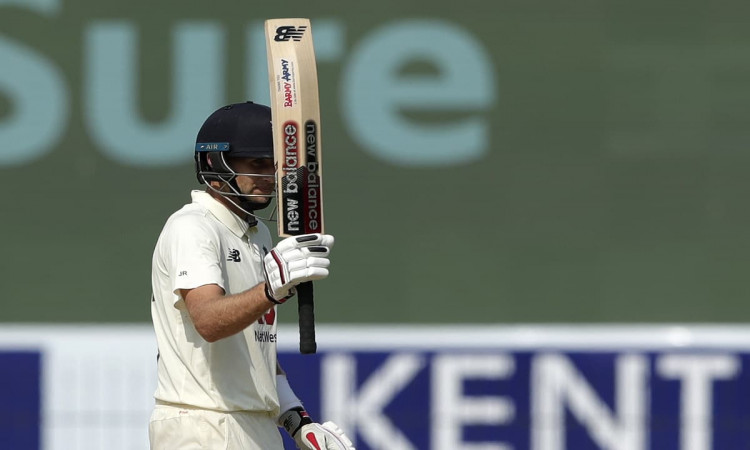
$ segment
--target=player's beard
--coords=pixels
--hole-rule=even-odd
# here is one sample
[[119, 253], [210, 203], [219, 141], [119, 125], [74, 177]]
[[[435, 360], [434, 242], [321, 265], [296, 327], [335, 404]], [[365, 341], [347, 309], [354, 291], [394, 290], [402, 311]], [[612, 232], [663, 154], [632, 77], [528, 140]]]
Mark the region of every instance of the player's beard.
[[[270, 192], [266, 196], [264, 191], [260, 186], [255, 186], [248, 192], [238, 189], [244, 196], [238, 196], [238, 200], [241, 206], [248, 211], [254, 211], [264, 209], [270, 205], [273, 198], [273, 186], [266, 186]], [[255, 189], [262, 193], [258, 194], [254, 193]]]
[[254, 211], [264, 209], [268, 207], [272, 203], [272, 199], [269, 195], [269, 197], [265, 197], [265, 201], [259, 201], [262, 197], [237, 197], [237, 201], [242, 208], [248, 211]]

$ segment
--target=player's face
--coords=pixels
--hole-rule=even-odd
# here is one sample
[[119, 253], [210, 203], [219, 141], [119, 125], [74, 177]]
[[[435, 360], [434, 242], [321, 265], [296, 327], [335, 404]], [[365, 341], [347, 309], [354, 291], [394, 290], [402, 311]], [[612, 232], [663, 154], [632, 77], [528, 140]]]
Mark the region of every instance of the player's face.
[[[239, 174], [251, 174], [249, 175], [238, 175], [236, 180], [242, 194], [250, 194], [258, 196], [246, 197], [249, 201], [260, 204], [268, 202], [274, 191], [274, 163], [272, 158], [238, 158], [232, 160], [230, 164], [235, 172]], [[263, 196], [268, 195], [269, 197]]]

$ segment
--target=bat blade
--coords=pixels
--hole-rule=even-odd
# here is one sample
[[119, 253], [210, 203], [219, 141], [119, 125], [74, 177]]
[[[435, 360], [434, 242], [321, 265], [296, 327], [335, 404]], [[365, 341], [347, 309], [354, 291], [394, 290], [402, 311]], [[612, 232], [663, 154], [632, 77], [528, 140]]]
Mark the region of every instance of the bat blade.
[[[324, 233], [322, 194], [322, 152], [320, 134], [320, 116], [317, 71], [310, 20], [303, 18], [283, 19], [270, 19], [265, 22], [265, 29], [274, 139], [274, 154], [277, 182], [277, 195], [278, 231], [280, 238], [310, 233]], [[316, 353], [314, 320], [314, 307], [312, 282], [300, 284], [297, 288], [298, 298], [301, 353]]]

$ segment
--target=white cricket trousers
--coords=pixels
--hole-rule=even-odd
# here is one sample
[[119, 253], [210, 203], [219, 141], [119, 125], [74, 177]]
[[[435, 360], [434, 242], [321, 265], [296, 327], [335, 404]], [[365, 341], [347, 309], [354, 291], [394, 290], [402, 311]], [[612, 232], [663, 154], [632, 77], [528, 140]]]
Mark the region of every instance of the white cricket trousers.
[[150, 450], [284, 450], [283, 442], [277, 426], [272, 417], [266, 413], [240, 412], [221, 412], [192, 408], [182, 405], [157, 404], [152, 413], [149, 425]]

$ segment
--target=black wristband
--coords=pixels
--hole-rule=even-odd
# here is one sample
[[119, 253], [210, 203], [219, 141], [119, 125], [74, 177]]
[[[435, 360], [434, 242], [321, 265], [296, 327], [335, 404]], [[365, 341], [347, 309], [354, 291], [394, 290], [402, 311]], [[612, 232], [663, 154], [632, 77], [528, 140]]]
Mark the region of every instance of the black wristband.
[[265, 285], [264, 290], [266, 296], [269, 301], [277, 305], [282, 304], [283, 302], [276, 300], [271, 294], [269, 289], [269, 285], [266, 281]]
[[308, 413], [301, 407], [296, 407], [287, 411], [280, 416], [278, 420], [279, 425], [283, 427], [292, 437], [305, 425], [313, 423], [313, 422]]

